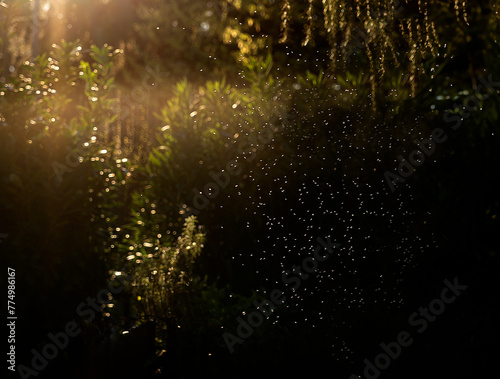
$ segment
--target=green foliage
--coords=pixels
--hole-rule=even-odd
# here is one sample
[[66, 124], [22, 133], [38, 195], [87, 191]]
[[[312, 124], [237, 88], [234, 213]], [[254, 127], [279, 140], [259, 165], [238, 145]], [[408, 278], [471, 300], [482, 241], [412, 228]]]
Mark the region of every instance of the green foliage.
[[196, 225], [195, 217], [191, 217], [186, 220], [183, 231], [173, 245], [163, 243], [157, 238], [153, 240], [140, 240], [139, 244], [131, 245], [131, 249], [127, 249], [129, 263], [126, 267], [127, 274], [130, 276], [132, 289], [131, 293], [137, 305], [139, 315], [141, 319], [152, 318], [162, 320], [173, 319], [176, 323], [184, 307], [191, 305], [188, 300], [195, 292], [200, 290], [200, 281], [193, 277], [193, 266], [196, 259], [202, 251], [205, 235]]
[[[2, 259], [12, 267], [22, 267], [24, 279], [21, 285], [27, 291], [36, 288], [41, 292], [32, 302], [24, 301], [20, 310], [27, 317], [36, 318], [39, 313], [48, 314], [63, 301], [70, 304], [101, 287], [105, 284], [107, 238], [109, 238], [108, 223], [118, 216], [116, 210], [120, 203], [120, 187], [126, 177], [126, 168], [115, 161], [110, 148], [104, 145], [105, 126], [113, 120], [113, 101], [110, 97], [112, 82], [109, 70], [115, 55], [108, 46], [101, 49], [93, 47], [89, 55], [89, 62], [82, 59], [82, 50], [78, 43], [63, 43], [48, 54], [42, 55], [32, 62], [25, 62], [18, 76], [12, 77], [1, 89], [0, 158], [2, 162], [0, 169], [0, 208], [3, 216], [0, 222], [0, 229], [7, 232], [10, 238], [2, 244]], [[70, 318], [71, 308], [47, 319], [44, 327], [54, 327]]]

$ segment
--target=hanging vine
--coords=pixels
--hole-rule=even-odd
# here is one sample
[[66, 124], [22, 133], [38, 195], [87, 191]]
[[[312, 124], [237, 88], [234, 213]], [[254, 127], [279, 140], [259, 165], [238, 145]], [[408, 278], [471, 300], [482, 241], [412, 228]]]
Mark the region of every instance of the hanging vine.
[[[364, 51], [368, 60], [371, 90], [374, 97], [377, 81], [382, 78], [390, 66], [399, 67], [403, 65], [408, 68], [412, 96], [415, 96], [417, 77], [424, 72], [423, 62], [425, 58], [436, 57], [441, 46], [436, 30], [436, 25], [429, 15], [439, 7], [453, 7], [458, 22], [468, 26], [467, 0], [455, 0], [449, 4], [439, 0], [308, 0], [308, 6], [306, 14], [307, 20], [303, 45], [307, 45], [312, 39], [314, 24], [313, 13], [317, 3], [321, 1], [323, 10], [323, 25], [331, 48], [330, 57], [332, 66], [346, 65], [355, 52]], [[292, 0], [286, 0], [283, 10], [282, 23], [282, 42], [289, 38], [288, 28], [291, 16], [294, 12], [294, 4]], [[405, 54], [399, 55], [395, 52], [404, 50]]]

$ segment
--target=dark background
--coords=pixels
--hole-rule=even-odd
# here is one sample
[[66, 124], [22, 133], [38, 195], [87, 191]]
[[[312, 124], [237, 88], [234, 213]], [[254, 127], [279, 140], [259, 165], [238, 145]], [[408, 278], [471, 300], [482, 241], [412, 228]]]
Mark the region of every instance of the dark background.
[[[383, 378], [469, 378], [495, 374], [499, 332], [499, 142], [499, 86], [477, 92], [481, 77], [500, 83], [498, 1], [467, 1], [467, 15], [445, 2], [424, 2], [431, 12], [425, 18], [416, 1], [403, 1], [395, 23], [386, 26], [401, 61], [386, 63], [385, 73], [371, 77], [371, 62], [362, 42], [351, 42], [348, 54], [332, 61], [329, 51], [346, 30], [332, 37], [324, 27], [321, 1], [314, 2], [312, 41], [303, 47], [308, 5], [293, 2], [287, 41], [281, 42], [283, 1], [92, 0], [41, 3], [38, 23], [33, 23], [33, 2], [18, 0], [1, 5], [0, 190], [0, 259], [3, 267], [16, 269], [16, 364], [31, 366], [32, 348], [40, 352], [49, 341], [47, 334], [63, 331], [69, 320], [77, 322], [81, 331], [37, 377], [56, 378], [251, 377], [344, 377], [363, 374], [365, 358], [373, 363], [381, 344], [395, 341], [400, 331], [408, 331], [415, 341], [379, 375]], [[193, 206], [194, 187], [201, 191], [234, 158], [241, 169], [196, 217], [205, 242], [193, 256], [183, 247], [178, 259], [173, 252], [182, 244], [184, 218], [178, 206]], [[238, 320], [255, 310], [253, 300], [264, 301], [275, 287], [284, 290], [287, 301], [230, 355], [222, 337], [225, 331], [236, 335]], [[417, 148], [414, 139], [427, 139], [435, 128], [442, 128], [448, 137], [393, 193], [383, 174], [396, 173], [399, 162]], [[437, 25], [438, 54], [417, 53], [418, 75], [411, 77], [410, 49], [398, 27], [399, 19]], [[410, 315], [440, 296], [445, 280], [455, 280], [469, 287], [420, 335], [409, 323]], [[282, 282], [282, 274], [312, 254], [318, 236], [341, 244], [295, 292]], [[122, 290], [87, 323], [77, 308], [117, 281], [117, 270], [124, 278]], [[169, 272], [165, 287], [158, 287], [153, 272]], [[273, 127], [273, 141], [255, 139]], [[453, 131], [450, 115], [463, 118], [459, 128]], [[67, 168], [59, 181], [54, 162]], [[363, 20], [352, 18], [345, 24], [360, 28]], [[38, 31], [36, 52], [32, 35]], [[387, 2], [371, 2], [375, 9]], [[79, 155], [82, 162], [69, 165]]]

